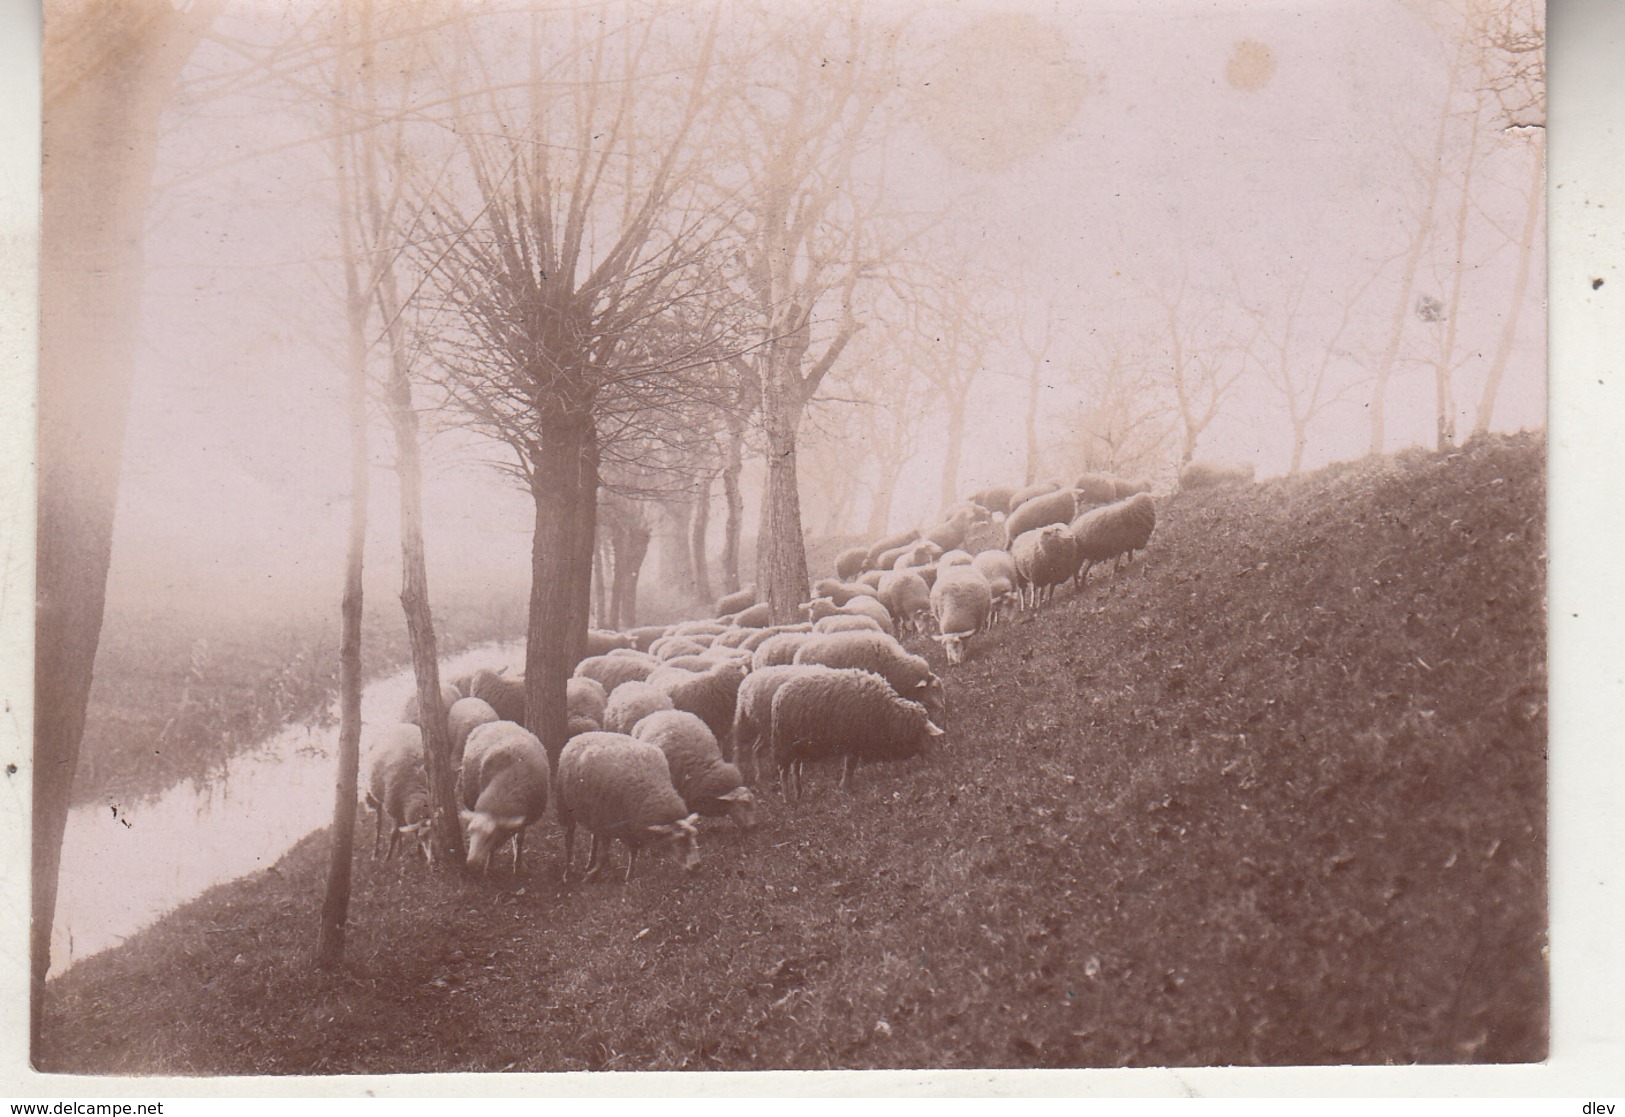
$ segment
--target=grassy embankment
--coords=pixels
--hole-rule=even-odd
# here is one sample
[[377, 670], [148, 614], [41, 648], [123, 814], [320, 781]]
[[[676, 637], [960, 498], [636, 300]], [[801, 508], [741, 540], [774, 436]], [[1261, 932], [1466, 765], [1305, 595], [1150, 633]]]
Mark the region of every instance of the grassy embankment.
[[557, 825], [538, 827], [524, 878], [468, 882], [358, 855], [347, 966], [327, 975], [309, 968], [327, 839], [316, 833], [271, 871], [216, 889], [121, 948], [85, 962], [50, 987], [42, 1067], [66, 1071], [193, 1074], [447, 1071], [1290, 1064], [1538, 1061], [1547, 1048], [1544, 440], [1530, 435], [1487, 439], [1446, 458], [1417, 451], [1240, 490], [1171, 499], [1143, 564], [977, 639], [964, 666], [948, 670], [936, 645], [920, 645], [950, 681], [949, 743], [932, 759], [863, 769], [850, 793], [823, 776], [798, 810], [767, 794], [765, 829], [745, 839], [708, 826], [699, 876], [651, 861], [632, 883], [559, 884]]

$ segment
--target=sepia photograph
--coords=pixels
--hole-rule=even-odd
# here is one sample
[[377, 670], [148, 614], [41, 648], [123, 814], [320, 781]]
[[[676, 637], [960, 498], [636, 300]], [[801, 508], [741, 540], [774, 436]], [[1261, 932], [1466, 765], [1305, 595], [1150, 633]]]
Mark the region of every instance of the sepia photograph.
[[1548, 664], [1547, 14], [1543, 0], [965, 0], [46, 0], [43, 13], [28, 1062], [41, 1075], [225, 1077], [488, 1073], [1540, 1065], [1552, 1055]]

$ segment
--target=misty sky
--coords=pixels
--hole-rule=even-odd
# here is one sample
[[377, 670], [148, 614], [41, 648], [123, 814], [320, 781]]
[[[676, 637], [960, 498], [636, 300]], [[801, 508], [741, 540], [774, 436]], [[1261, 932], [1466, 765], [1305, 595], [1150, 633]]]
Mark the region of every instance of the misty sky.
[[[1451, 54], [1416, 5], [1386, 0], [1324, 0], [1318, 3], [1016, 4], [924, 8], [909, 22], [898, 86], [909, 120], [888, 142], [887, 185], [899, 206], [948, 214], [959, 236], [990, 270], [1021, 264], [1033, 307], [1052, 300], [1063, 328], [1054, 363], [1085, 361], [1103, 336], [1152, 350], [1162, 343], [1160, 310], [1145, 295], [1181, 275], [1262, 308], [1280, 304], [1292, 283], [1307, 282], [1312, 316], [1322, 319], [1403, 246], [1423, 189], [1417, 158], [1431, 149]], [[340, 307], [326, 148], [298, 141], [321, 129], [323, 110], [284, 91], [224, 97], [196, 79], [231, 67], [233, 54], [205, 46], [167, 123], [147, 257], [151, 268], [114, 563], [115, 586], [126, 554], [162, 555], [178, 580], [204, 571], [233, 584], [275, 585], [282, 578], [338, 578], [347, 486]], [[529, 501], [477, 461], [495, 450], [462, 437], [442, 437], [428, 455], [431, 571], [523, 570], [530, 526]], [[1021, 389], [1005, 377], [1026, 367], [1011, 335], [989, 353], [960, 487], [1021, 478]], [[1515, 246], [1486, 232], [1471, 242], [1461, 327], [1470, 358], [1457, 385], [1466, 430], [1512, 289]], [[1201, 443], [1201, 455], [1254, 460], [1264, 476], [1285, 470], [1291, 441], [1276, 393], [1250, 377]], [[1504, 429], [1544, 424], [1543, 252], [1494, 424]], [[1517, 229], [1526, 155], [1511, 141], [1480, 159], [1474, 194], [1489, 220]], [[1432, 440], [1432, 369], [1402, 364], [1390, 390], [1390, 447]], [[1394, 262], [1373, 287], [1344, 343], [1350, 372], [1378, 354], [1393, 316], [1400, 267]], [[1363, 453], [1368, 433], [1362, 392], [1313, 427], [1306, 467]], [[940, 458], [929, 446], [904, 478], [891, 523], [917, 522], [935, 512]], [[290, 14], [282, 6], [236, 2], [218, 26], [243, 42], [273, 42]], [[375, 470], [373, 558], [393, 552], [393, 484]], [[1043, 398], [1052, 437], [1060, 437], [1073, 390], [1059, 379]], [[1443, 293], [1448, 276], [1425, 268], [1417, 290]], [[804, 500], [818, 508], [817, 479], [803, 476]], [[377, 462], [388, 464], [387, 438], [379, 431]], [[1441, 213], [1456, 212], [1448, 183]]]

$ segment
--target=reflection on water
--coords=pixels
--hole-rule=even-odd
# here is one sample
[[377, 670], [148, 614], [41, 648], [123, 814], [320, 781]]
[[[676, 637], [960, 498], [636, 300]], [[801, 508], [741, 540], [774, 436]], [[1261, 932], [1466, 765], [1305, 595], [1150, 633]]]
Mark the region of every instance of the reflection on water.
[[[72, 810], [66, 827], [51, 952], [53, 977], [86, 957], [109, 948], [210, 887], [272, 865], [304, 836], [328, 823], [332, 817], [338, 734], [336, 723], [323, 729], [290, 725], [251, 752], [234, 758], [205, 784], [183, 783], [152, 799], [136, 803], [97, 804]], [[367, 686], [362, 696], [363, 746], [370, 731], [396, 721], [415, 684], [409, 669]], [[443, 678], [485, 667], [522, 666], [523, 646], [514, 643], [478, 647], [442, 662]], [[358, 838], [371, 830], [358, 826]]]

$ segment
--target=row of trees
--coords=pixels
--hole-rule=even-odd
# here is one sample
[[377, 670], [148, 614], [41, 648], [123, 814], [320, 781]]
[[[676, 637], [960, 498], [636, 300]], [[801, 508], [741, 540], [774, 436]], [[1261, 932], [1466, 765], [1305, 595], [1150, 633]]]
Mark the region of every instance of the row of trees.
[[[333, 863], [320, 952], [329, 965], [342, 955], [359, 739], [361, 579], [371, 430], [386, 417], [400, 479], [404, 589], [421, 709], [440, 709], [420, 494], [421, 423], [456, 426], [486, 438], [534, 504], [526, 663], [528, 725], [556, 755], [565, 738], [564, 688], [594, 611], [604, 624], [631, 621], [644, 556], [657, 539], [697, 597], [739, 585], [744, 463], [756, 454], [765, 462], [755, 570], [775, 621], [788, 620], [808, 587], [799, 473], [804, 449], [820, 476], [820, 524], [846, 524], [866, 491], [870, 532], [885, 529], [900, 472], [927, 440], [942, 446], [941, 501], [957, 496], [966, 431], [983, 391], [1023, 395], [1028, 479], [1060, 454], [1043, 440], [1040, 389], [1066, 376], [1078, 385], [1072, 465], [1143, 471], [1173, 453], [1187, 461], [1245, 374], [1271, 378], [1286, 404], [1299, 463], [1309, 424], [1370, 369], [1374, 448], [1382, 447], [1385, 386], [1402, 354], [1416, 284], [1442, 230], [1435, 211], [1456, 187], [1456, 278], [1440, 316], [1456, 322], [1482, 116], [1538, 113], [1539, 12], [1519, 5], [1465, 19], [1433, 160], [1419, 159], [1428, 188], [1406, 255], [1388, 349], [1370, 362], [1343, 343], [1355, 309], [1388, 269], [1320, 291], [1305, 268], [1295, 290], [1218, 295], [1185, 279], [1143, 288], [1155, 333], [1090, 330], [1053, 297], [976, 280], [991, 269], [917, 215], [888, 209], [886, 138], [898, 129], [899, 24], [857, 8], [671, 10], [664, 6], [430, 8], [357, 1], [302, 17], [271, 44], [218, 38], [242, 63], [215, 85], [275, 89], [316, 108], [307, 140], [330, 154], [350, 418], [353, 503], [343, 610], [343, 700]], [[160, 118], [193, 46], [209, 34], [223, 0], [140, 5], [89, 0], [47, 29], [45, 319], [42, 333], [39, 665], [35, 812], [34, 1025], [48, 962], [56, 867], [99, 627], [141, 275], [141, 246]], [[448, 864], [462, 863], [444, 721], [425, 718], [438, 844]], [[705, 543], [717, 483], [726, 509], [719, 586], [713, 587]], [[1538, 147], [1518, 280], [1512, 306], [1521, 307], [1538, 223]], [[1306, 341], [1297, 329], [1299, 309], [1330, 298], [1336, 330]], [[1478, 412], [1486, 426], [1518, 321], [1513, 312]], [[1462, 359], [1452, 327], [1433, 358], [1445, 387]]]

